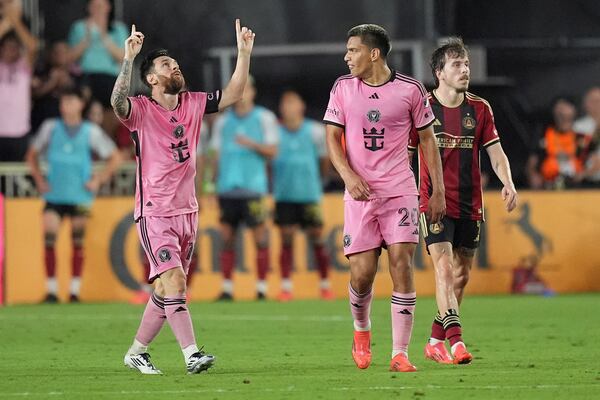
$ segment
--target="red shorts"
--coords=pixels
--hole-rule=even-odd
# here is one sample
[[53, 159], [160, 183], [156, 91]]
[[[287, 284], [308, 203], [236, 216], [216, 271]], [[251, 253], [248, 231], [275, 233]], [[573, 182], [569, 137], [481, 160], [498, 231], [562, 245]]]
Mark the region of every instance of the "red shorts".
[[140, 218], [136, 225], [139, 237], [147, 257], [150, 263], [150, 273], [148, 278], [148, 282], [152, 282], [164, 272], [170, 269], [177, 268], [181, 266], [187, 275], [195, 243], [198, 223], [198, 215], [196, 211], [192, 213], [185, 214], [169, 217], [156, 217], [150, 216]]
[[344, 252], [345, 256], [378, 248], [383, 244], [391, 245], [397, 243], [419, 243], [419, 228], [418, 224], [419, 218], [418, 199], [415, 195], [386, 198], [381, 198], [365, 201], [345, 200], [344, 209]]

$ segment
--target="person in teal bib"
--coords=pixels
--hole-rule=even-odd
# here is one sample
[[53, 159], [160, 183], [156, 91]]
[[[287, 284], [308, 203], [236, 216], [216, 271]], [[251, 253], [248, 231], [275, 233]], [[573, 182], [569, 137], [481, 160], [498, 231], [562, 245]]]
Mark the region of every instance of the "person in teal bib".
[[306, 233], [320, 276], [320, 292], [323, 299], [332, 300], [334, 296], [328, 279], [329, 259], [323, 244], [323, 223], [321, 209], [319, 204], [322, 194], [321, 169], [328, 165], [324, 126], [318, 122], [305, 117], [306, 104], [300, 94], [293, 90], [286, 90], [281, 96], [279, 108], [281, 119], [279, 130], [279, 144], [277, 157], [273, 160], [273, 193], [275, 201], [275, 223], [279, 226], [281, 237], [280, 263], [281, 283], [280, 301], [289, 301], [293, 299], [291, 276], [293, 261], [293, 238], [298, 225]]
[[[55, 242], [62, 218], [69, 215], [71, 221], [72, 249], [72, 277], [70, 291], [70, 302], [79, 302], [80, 281], [84, 258], [83, 247], [85, 229], [94, 195], [102, 184], [108, 181], [120, 163], [120, 155], [111, 139], [96, 125], [83, 119], [82, 115], [85, 103], [81, 94], [77, 89], [68, 89], [60, 94], [59, 103], [61, 117], [48, 119], [42, 124], [32, 142], [26, 155], [26, 159], [37, 187], [45, 201], [43, 213], [44, 250], [47, 279], [47, 294], [44, 302], [57, 303], [58, 288], [55, 272]], [[92, 153], [96, 153], [101, 159], [109, 159], [104, 169], [96, 174], [92, 168]], [[46, 178], [42, 173], [39, 163], [39, 155], [45, 155], [48, 167]]]
[[275, 114], [263, 107], [254, 104], [256, 92], [253, 80], [249, 78], [242, 99], [230, 110], [225, 112], [215, 121], [211, 143], [211, 147], [214, 151], [218, 160], [216, 187], [219, 201], [221, 234], [223, 242], [223, 248], [220, 255], [220, 264], [224, 279], [220, 300], [231, 300], [233, 296], [233, 271], [235, 263], [234, 239], [238, 226], [243, 224], [251, 229], [257, 249], [257, 299], [265, 299], [267, 290], [266, 277], [269, 267], [269, 246], [267, 230], [265, 222], [266, 212], [263, 202], [263, 197], [268, 191], [267, 162], [277, 154], [278, 127]]

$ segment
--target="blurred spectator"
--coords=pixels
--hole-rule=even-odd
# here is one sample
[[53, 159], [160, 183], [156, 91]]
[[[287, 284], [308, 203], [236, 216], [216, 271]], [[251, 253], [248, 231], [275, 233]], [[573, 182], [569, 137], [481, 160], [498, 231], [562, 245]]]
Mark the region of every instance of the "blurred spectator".
[[600, 87], [591, 87], [586, 93], [583, 99], [583, 107], [586, 114], [583, 117], [576, 120], [573, 127], [573, 131], [587, 135], [593, 136], [600, 127]]
[[554, 295], [554, 291], [548, 287], [538, 273], [537, 269], [539, 262], [538, 256], [533, 255], [522, 257], [518, 265], [518, 266], [513, 269], [513, 277], [511, 287], [511, 293], [516, 294], [535, 294], [549, 296]]
[[532, 188], [537, 189], [544, 187], [559, 189], [577, 184], [579, 174], [583, 171], [582, 154], [589, 141], [585, 136], [577, 133], [573, 130], [573, 125], [576, 114], [575, 104], [566, 98], [558, 98], [552, 106], [553, 123], [547, 127], [541, 140], [539, 153], [531, 155], [527, 165], [528, 179]]
[[584, 168], [584, 170], [579, 177], [582, 181], [584, 186], [591, 187], [600, 187], [600, 87], [592, 87], [586, 93], [583, 101], [583, 105], [586, 115], [575, 122], [574, 129], [590, 137], [590, 145], [587, 151]]
[[51, 47], [46, 57], [45, 61], [35, 72], [32, 84], [32, 92], [34, 101], [34, 105], [32, 115], [32, 130], [35, 131], [45, 119], [60, 116], [58, 95], [64, 90], [75, 87], [78, 81], [78, 75], [74, 69], [70, 59], [69, 48], [66, 42], [55, 42]]
[[38, 41], [23, 23], [20, 2], [13, 0], [0, 0], [0, 139], [0, 161], [22, 161], [27, 145], [25, 136], [30, 130], [32, 66], [37, 52]]
[[[71, 218], [72, 252], [72, 276], [70, 290], [70, 302], [79, 302], [80, 280], [84, 260], [83, 245], [86, 226], [94, 196], [101, 185], [108, 181], [120, 163], [120, 158], [114, 144], [98, 126], [83, 119], [84, 99], [80, 92], [75, 89], [67, 89], [60, 95], [59, 104], [61, 117], [44, 120], [27, 153], [26, 159], [39, 192], [43, 195], [45, 202], [42, 221], [44, 234], [44, 255], [47, 278], [47, 294], [44, 302], [56, 303], [58, 290], [56, 275], [55, 243], [62, 219], [67, 216]], [[97, 153], [101, 158], [109, 160], [103, 170], [94, 174], [92, 170], [91, 152]], [[43, 176], [38, 160], [40, 154], [45, 154], [48, 164], [47, 177]]]
[[105, 114], [103, 126], [108, 133], [114, 136], [118, 122], [110, 106], [110, 96], [117, 76], [120, 70], [120, 63], [124, 55], [124, 43], [129, 34], [125, 25], [121, 22], [114, 20], [114, 14], [111, 0], [88, 0], [88, 14], [87, 18], [76, 21], [71, 27], [68, 40], [71, 47], [71, 55], [73, 60], [77, 62], [83, 74], [83, 83], [91, 88], [92, 97], [101, 102], [105, 108]]

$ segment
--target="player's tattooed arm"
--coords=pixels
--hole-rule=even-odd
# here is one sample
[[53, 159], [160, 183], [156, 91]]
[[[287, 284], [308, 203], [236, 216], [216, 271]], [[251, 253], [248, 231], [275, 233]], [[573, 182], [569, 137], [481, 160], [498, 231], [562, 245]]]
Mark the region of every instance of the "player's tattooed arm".
[[140, 51], [144, 40], [144, 36], [141, 32], [137, 31], [135, 25], [132, 25], [130, 36], [126, 39], [125, 44], [124, 58], [120, 72], [115, 83], [111, 97], [111, 105], [115, 113], [121, 118], [127, 118], [129, 115], [130, 107], [130, 103], [127, 98], [129, 94], [131, 82], [131, 78], [133, 62], [136, 56]]
[[125, 59], [122, 64], [121, 70], [118, 76], [111, 95], [111, 105], [116, 115], [122, 118], [127, 118], [130, 110], [130, 104], [127, 98], [130, 90], [132, 69], [132, 61]]

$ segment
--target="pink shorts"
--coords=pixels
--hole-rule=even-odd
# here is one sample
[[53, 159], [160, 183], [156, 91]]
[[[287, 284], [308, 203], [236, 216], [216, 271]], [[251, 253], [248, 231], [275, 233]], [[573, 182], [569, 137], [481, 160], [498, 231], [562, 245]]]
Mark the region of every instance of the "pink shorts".
[[366, 201], [345, 200], [344, 213], [344, 235], [343, 242], [345, 256], [378, 248], [383, 244], [391, 245], [397, 243], [418, 243], [419, 237], [418, 218], [419, 220], [418, 197], [414, 195], [388, 198], [379, 198]]
[[164, 272], [170, 269], [176, 268], [181, 266], [187, 275], [196, 239], [196, 235], [198, 223], [198, 216], [197, 212], [169, 217], [156, 217], [150, 216], [140, 218], [136, 225], [139, 237], [147, 257], [150, 263], [150, 273], [147, 281], [151, 283]]

